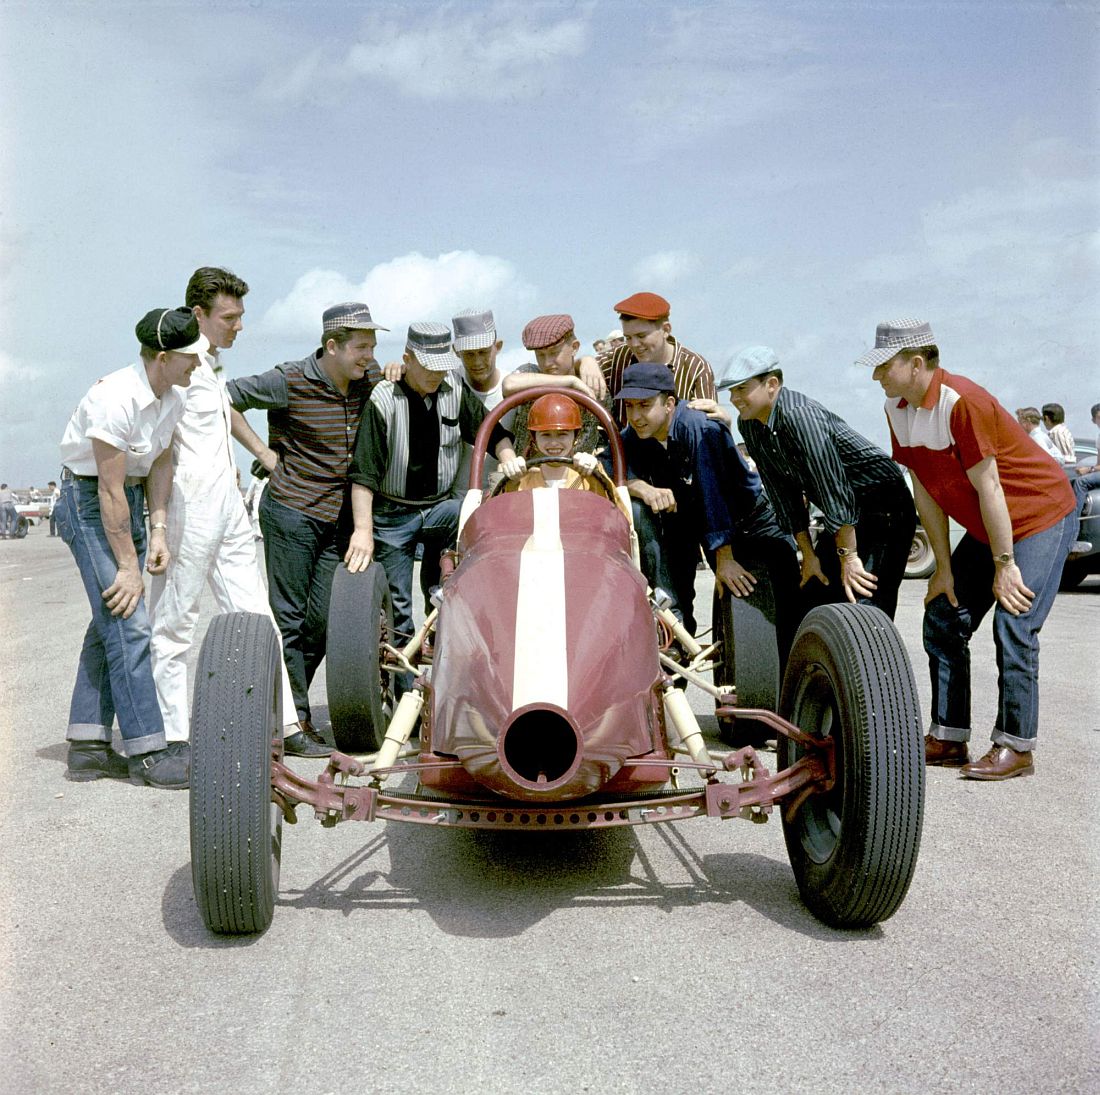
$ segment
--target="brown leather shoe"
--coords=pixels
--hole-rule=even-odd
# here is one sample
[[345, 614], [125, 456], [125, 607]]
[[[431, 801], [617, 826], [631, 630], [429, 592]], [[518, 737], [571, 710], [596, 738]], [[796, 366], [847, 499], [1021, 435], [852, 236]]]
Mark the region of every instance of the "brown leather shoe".
[[926, 765], [931, 766], [958, 767], [965, 765], [969, 762], [968, 745], [963, 741], [948, 741], [939, 739], [927, 734], [924, 739]]
[[1017, 751], [1007, 746], [994, 746], [983, 757], [976, 761], [965, 765], [960, 772], [961, 777], [965, 778], [992, 781], [999, 781], [1021, 775], [1029, 775], [1034, 773], [1032, 751]]

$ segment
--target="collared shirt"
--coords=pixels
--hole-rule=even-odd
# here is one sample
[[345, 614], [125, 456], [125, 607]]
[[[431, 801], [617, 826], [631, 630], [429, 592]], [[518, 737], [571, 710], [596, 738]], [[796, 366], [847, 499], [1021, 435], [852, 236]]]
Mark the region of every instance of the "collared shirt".
[[851, 428], [844, 420], [810, 397], [784, 386], [780, 389], [766, 424], [749, 418], [737, 422], [750, 454], [757, 466], [784, 532], [796, 534], [809, 528], [809, 516], [805, 499], [822, 509], [826, 531], [834, 535], [842, 525], [856, 525], [860, 517], [860, 495], [867, 490], [891, 485], [904, 489], [903, 475], [886, 453]]
[[93, 449], [94, 438], [126, 453], [126, 476], [144, 478], [157, 457], [171, 445], [174, 431], [184, 412], [186, 389], [171, 385], [160, 398], [153, 393], [144, 364], [139, 362], [102, 377], [86, 394], [68, 421], [60, 446], [62, 463], [77, 475], [97, 476], [98, 472]]
[[216, 353], [201, 354], [199, 366], [192, 372], [190, 385], [186, 390], [186, 403], [184, 415], [177, 428], [173, 446], [173, 463], [176, 468], [212, 479], [227, 473], [235, 474], [231, 443], [230, 406], [225, 383], [220, 374]]
[[[507, 417], [507, 424], [515, 439], [515, 450], [520, 456], [534, 455], [530, 432], [527, 426], [531, 403], [518, 405]], [[582, 425], [575, 441], [574, 452], [594, 453], [603, 444], [599, 425], [594, 415], [581, 408]], [[536, 363], [528, 363], [513, 370], [517, 374], [538, 374], [540, 371]], [[603, 407], [614, 417], [610, 390], [603, 402]], [[559, 378], [554, 375], [545, 374], [547, 386], [553, 386]]]
[[1059, 457], [1063, 463], [1072, 464], [1076, 462], [1075, 441], [1071, 432], [1065, 423], [1059, 423], [1050, 428], [1049, 433], [1050, 439], [1059, 451]]
[[771, 508], [762, 492], [760, 477], [747, 465], [727, 427], [680, 400], [675, 407], [665, 444], [654, 438], [640, 439], [631, 426], [622, 431], [628, 479], [641, 479], [657, 487], [671, 489], [677, 498], [677, 511], [699, 531], [699, 541], [711, 553], [744, 535], [780, 535]]
[[896, 461], [911, 468], [923, 487], [949, 517], [953, 518], [980, 542], [990, 543], [981, 512], [979, 496], [966, 472], [992, 455], [996, 461], [998, 474], [1012, 524], [1013, 542], [1050, 528], [1077, 507], [1073, 492], [1063, 468], [1038, 449], [1019, 422], [985, 389], [967, 379], [937, 368], [923, 400], [917, 407], [900, 398], [887, 399], [885, 406]]
[[1032, 440], [1045, 452], [1061, 463], [1064, 462], [1062, 453], [1052, 440], [1050, 436], [1042, 425], [1038, 425], [1033, 429], [1027, 431]]
[[369, 376], [350, 384], [346, 395], [342, 394], [321, 367], [321, 349], [301, 361], [283, 363], [262, 374], [229, 381], [226, 386], [231, 405], [237, 410], [268, 409], [269, 446], [281, 454], [269, 487], [272, 499], [320, 521], [337, 522], [347, 491], [347, 474], [359, 424], [373, 384]]
[[[404, 379], [396, 384], [383, 380], [373, 392], [359, 430], [349, 473], [350, 480], [392, 500], [414, 504], [435, 501], [451, 495], [459, 484], [456, 479], [462, 441], [472, 444], [488, 411], [459, 374], [449, 374], [435, 393], [425, 397], [411, 388]], [[491, 452], [508, 435], [499, 423], [490, 435], [488, 448]]]
[[[669, 368], [673, 371], [677, 398], [687, 401], [699, 398], [715, 400], [717, 396], [712, 368], [704, 357], [682, 345], [669, 334], [667, 341], [673, 351]], [[632, 349], [626, 343], [600, 355], [598, 359], [606, 380], [610, 398], [622, 387], [622, 376], [625, 368], [638, 360]], [[621, 400], [615, 402], [615, 420], [621, 428], [626, 424], [625, 410]]]

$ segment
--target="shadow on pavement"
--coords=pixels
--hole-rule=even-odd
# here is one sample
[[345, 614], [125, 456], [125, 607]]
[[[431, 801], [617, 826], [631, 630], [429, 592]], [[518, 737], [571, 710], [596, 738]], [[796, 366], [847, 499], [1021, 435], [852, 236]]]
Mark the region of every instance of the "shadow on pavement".
[[171, 874], [162, 897], [162, 921], [169, 936], [180, 946], [190, 948], [221, 949], [251, 946], [261, 939], [262, 935], [223, 936], [212, 933], [206, 927], [198, 910], [193, 893], [190, 861]]
[[663, 912], [712, 904], [745, 905], [779, 925], [815, 939], [842, 942], [881, 938], [880, 928], [857, 932], [835, 931], [818, 922], [801, 903], [788, 863], [756, 854], [738, 853], [697, 856], [676, 826], [654, 826], [678, 861], [677, 880], [662, 877], [634, 833], [624, 828], [577, 832], [510, 832], [433, 829], [394, 824], [303, 890], [281, 889], [277, 906], [337, 911], [348, 917], [374, 909], [422, 910], [448, 935], [481, 938], [512, 937], [562, 908], [592, 907], [610, 909], [644, 906]]

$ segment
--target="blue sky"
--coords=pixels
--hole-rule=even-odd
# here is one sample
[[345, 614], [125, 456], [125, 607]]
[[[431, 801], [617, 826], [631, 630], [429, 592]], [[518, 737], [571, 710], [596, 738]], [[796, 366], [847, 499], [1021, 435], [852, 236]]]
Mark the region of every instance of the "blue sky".
[[250, 282], [245, 330], [224, 364], [236, 376], [306, 355], [317, 344], [320, 310], [336, 300], [363, 299], [394, 333], [379, 346], [383, 360], [399, 353], [406, 324], [481, 304], [495, 308], [509, 366], [527, 360], [518, 333], [533, 314], [570, 311], [586, 345], [615, 326], [612, 303], [641, 288], [670, 298], [674, 334], [715, 362], [751, 342], [775, 346], [791, 385], [820, 399], [880, 444], [887, 439], [878, 386], [850, 363], [871, 341], [878, 320], [914, 314], [933, 323], [945, 365], [986, 385], [1009, 407], [1059, 400], [1078, 435], [1092, 438], [1087, 409], [1100, 399], [1097, 89], [1100, 12], [1094, 3], [951, 2], [589, 3], [327, 4], [0, 0], [0, 271], [0, 476], [17, 486], [57, 477], [57, 444], [72, 408], [96, 377], [135, 360], [134, 323], [148, 308], [180, 304], [188, 275], [199, 264], [227, 265]]

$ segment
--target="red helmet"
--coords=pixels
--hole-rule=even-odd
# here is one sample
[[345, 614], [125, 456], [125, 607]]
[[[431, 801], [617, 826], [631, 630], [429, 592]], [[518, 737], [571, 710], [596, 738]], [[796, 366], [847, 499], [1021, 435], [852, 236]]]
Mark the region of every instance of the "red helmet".
[[567, 396], [554, 393], [542, 396], [533, 402], [529, 411], [527, 427], [530, 432], [536, 432], [558, 430], [580, 430], [582, 423], [580, 410], [576, 403]]

